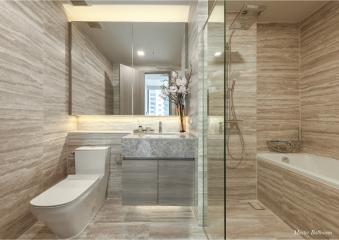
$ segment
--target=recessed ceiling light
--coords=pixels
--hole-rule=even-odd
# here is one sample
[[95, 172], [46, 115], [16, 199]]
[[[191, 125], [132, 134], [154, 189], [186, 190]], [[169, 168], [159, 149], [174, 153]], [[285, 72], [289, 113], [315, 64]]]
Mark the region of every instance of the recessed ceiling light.
[[214, 55], [216, 57], [218, 57], [222, 55], [222, 52], [218, 51], [219, 52], [215, 52]]
[[144, 56], [145, 54], [143, 50], [138, 50], [137, 53], [138, 56]]

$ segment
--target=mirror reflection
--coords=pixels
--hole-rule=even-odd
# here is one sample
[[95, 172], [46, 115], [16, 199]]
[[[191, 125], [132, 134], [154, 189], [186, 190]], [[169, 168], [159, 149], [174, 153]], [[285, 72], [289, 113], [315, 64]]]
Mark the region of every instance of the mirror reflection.
[[175, 105], [163, 96], [161, 88], [169, 83], [172, 71], [182, 72], [187, 66], [186, 55], [186, 28], [185, 23], [149, 23], [99, 22], [72, 22], [71, 57], [72, 75], [72, 115], [135, 115], [158, 116], [168, 116], [176, 114]]

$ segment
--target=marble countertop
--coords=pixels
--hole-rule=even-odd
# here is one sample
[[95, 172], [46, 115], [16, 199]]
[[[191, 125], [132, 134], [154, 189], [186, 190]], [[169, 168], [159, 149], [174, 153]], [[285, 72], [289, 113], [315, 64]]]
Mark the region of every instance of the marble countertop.
[[195, 154], [197, 142], [197, 139], [193, 136], [187, 133], [183, 134], [177, 133], [166, 133], [162, 134], [156, 133], [147, 134], [143, 133], [144, 134], [129, 134], [126, 136], [122, 137], [122, 153], [124, 158], [141, 159], [149, 158], [150, 159], [190, 159], [195, 158]]
[[132, 133], [123, 137], [123, 138], [128, 139], [168, 139], [194, 139], [196, 138], [188, 133], [161, 133], [163, 134], [155, 133]]
[[112, 134], [112, 133], [115, 134], [113, 133], [122, 134], [128, 134], [132, 132], [133, 131], [122, 131], [118, 130], [120, 131], [74, 131], [68, 132], [72, 134], [83, 133], [93, 133]]

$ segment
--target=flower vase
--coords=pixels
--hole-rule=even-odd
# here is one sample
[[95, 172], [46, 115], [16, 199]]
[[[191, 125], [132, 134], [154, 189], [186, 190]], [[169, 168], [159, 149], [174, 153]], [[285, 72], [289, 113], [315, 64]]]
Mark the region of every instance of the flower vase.
[[180, 131], [182, 133], [186, 132], [185, 127], [186, 129], [185, 122], [185, 117], [184, 106], [183, 104], [179, 104], [175, 107], [177, 107], [177, 112], [179, 115]]

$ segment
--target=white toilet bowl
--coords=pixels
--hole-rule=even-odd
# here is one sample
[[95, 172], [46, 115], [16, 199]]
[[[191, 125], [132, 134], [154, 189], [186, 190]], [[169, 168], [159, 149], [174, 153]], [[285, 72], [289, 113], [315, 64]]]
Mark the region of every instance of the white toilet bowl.
[[108, 171], [109, 147], [83, 147], [76, 149], [76, 175], [70, 175], [65, 179], [55, 185], [31, 200], [31, 211], [39, 220], [43, 222], [60, 238], [70, 238], [75, 236], [82, 232], [90, 222], [102, 205], [105, 199], [108, 177]]

